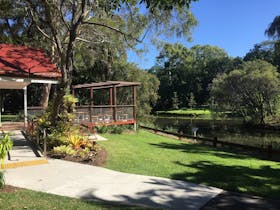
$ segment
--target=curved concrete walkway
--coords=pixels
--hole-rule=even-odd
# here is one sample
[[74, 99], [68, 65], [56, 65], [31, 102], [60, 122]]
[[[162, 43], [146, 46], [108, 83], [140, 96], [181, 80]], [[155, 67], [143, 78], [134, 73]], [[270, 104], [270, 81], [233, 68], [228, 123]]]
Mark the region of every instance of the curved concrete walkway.
[[223, 191], [220, 189], [214, 188], [181, 181], [167, 179], [163, 178], [139, 175], [118, 172], [104, 168], [91, 166], [67, 161], [49, 159], [49, 164], [11, 169], [5, 170], [6, 184], [19, 187], [60, 195], [78, 198], [117, 202], [128, 204], [173, 209], [198, 209], [215, 196]]

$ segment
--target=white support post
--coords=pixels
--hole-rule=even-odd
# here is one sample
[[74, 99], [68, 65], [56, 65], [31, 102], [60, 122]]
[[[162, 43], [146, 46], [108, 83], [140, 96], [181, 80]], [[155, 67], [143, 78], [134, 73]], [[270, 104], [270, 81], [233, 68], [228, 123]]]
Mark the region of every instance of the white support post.
[[27, 128], [27, 86], [23, 88], [24, 92], [24, 127]]

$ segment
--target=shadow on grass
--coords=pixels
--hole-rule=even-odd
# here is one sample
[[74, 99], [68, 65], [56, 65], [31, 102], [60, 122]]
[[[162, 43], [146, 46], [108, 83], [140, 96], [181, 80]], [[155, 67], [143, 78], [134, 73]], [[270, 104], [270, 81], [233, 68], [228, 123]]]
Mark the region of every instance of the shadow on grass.
[[[196, 183], [200, 183], [220, 188], [226, 190], [238, 192], [243, 192], [256, 195], [273, 198], [280, 198], [280, 168], [276, 169], [264, 164], [257, 169], [255, 161], [247, 152], [239, 153], [233, 153], [232, 150], [204, 146], [197, 144], [185, 144], [187, 143], [175, 144], [163, 142], [159, 144], [150, 144], [160, 148], [171, 149], [188, 154], [192, 153], [200, 155], [211, 155], [222, 158], [228, 158], [227, 162], [218, 163], [214, 160], [200, 161], [193, 161], [188, 164], [185, 164], [181, 162], [175, 162], [176, 165], [187, 167], [185, 171], [181, 173], [171, 174], [171, 178], [173, 179], [190, 181]], [[239, 165], [231, 165], [231, 161], [233, 164], [236, 158], [236, 161], [245, 160], [245, 166]], [[196, 172], [189, 172], [190, 168], [195, 169]], [[280, 166], [280, 163], [274, 166]]]
[[243, 166], [229, 166], [221, 165], [214, 163], [210, 161], [197, 161], [190, 164], [184, 164], [180, 162], [176, 162], [177, 165], [184, 166], [191, 168], [197, 169], [197, 173], [191, 173], [185, 172], [173, 174], [170, 176], [174, 179], [191, 181], [197, 183], [201, 183], [231, 191], [239, 192], [243, 192], [256, 195], [273, 198], [280, 198], [280, 178], [279, 180], [280, 169], [275, 169], [268, 166], [263, 166], [257, 169]]
[[226, 149], [216, 148], [198, 144], [186, 143], [175, 144], [171, 143], [162, 142], [158, 144], [150, 144], [150, 145], [161, 148], [168, 149], [173, 149], [177, 151], [188, 153], [203, 154], [208, 154], [216, 156], [223, 158], [236, 158], [241, 159], [239, 158], [246, 159], [252, 158], [247, 155], [248, 154], [242, 153], [233, 153]]
[[221, 147], [215, 147], [208, 145], [205, 144], [187, 143], [174, 144], [170, 143], [162, 142], [158, 144], [155, 144], [151, 143], [150, 145], [161, 148], [168, 149], [172, 149], [183, 152], [189, 153], [193, 153], [210, 154], [218, 157], [225, 158], [229, 158], [248, 159], [255, 158], [263, 160], [267, 160], [280, 162], [280, 154], [273, 155], [269, 155], [265, 152], [262, 152], [250, 150], [241, 149], [237, 148]]
[[[80, 198], [90, 201], [90, 200], [97, 201], [107, 202], [113, 200], [122, 204], [137, 205], [145, 207], [168, 209], [198, 209], [219, 193], [222, 192], [215, 188], [204, 186], [199, 185], [178, 180], [158, 179], [152, 178], [149, 180], [143, 181], [142, 186], [136, 186], [132, 184], [132, 189], [134, 190], [127, 189], [127, 193], [110, 192], [106, 199], [104, 197], [104, 193], [103, 195], [99, 192], [94, 189], [89, 189], [83, 192]], [[149, 187], [145, 188], [146, 185], [149, 185]]]

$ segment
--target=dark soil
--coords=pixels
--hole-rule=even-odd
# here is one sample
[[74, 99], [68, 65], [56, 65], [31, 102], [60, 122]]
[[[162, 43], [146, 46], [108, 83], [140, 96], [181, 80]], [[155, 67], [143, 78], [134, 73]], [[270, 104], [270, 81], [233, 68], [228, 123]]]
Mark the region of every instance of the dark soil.
[[106, 163], [107, 157], [107, 153], [105, 149], [106, 148], [101, 148], [98, 152], [96, 157], [95, 158], [94, 163], [93, 161], [93, 165], [98, 166], [102, 166]]
[[22, 188], [13, 187], [15, 186], [5, 185], [3, 189], [0, 189], [0, 193], [6, 193], [15, 192], [21, 189]]

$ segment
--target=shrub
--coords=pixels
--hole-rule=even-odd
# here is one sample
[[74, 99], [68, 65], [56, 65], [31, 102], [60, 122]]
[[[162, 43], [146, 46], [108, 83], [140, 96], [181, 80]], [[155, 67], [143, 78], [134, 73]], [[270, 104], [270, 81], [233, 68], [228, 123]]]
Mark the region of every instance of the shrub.
[[96, 126], [96, 128], [97, 132], [102, 134], [107, 133], [108, 133], [108, 129], [109, 130], [107, 125], [99, 125], [101, 126]]
[[110, 133], [115, 134], [121, 134], [124, 130], [125, 128], [122, 126], [114, 126], [116, 125], [112, 126], [110, 130], [111, 130]]
[[5, 182], [4, 177], [4, 173], [0, 171], [0, 189], [4, 188]]
[[100, 126], [96, 126], [96, 131], [101, 134], [108, 133], [116, 134], [120, 134], [127, 130], [132, 130], [133, 128], [133, 126], [129, 125], [114, 125], [110, 126], [104, 125], [98, 125]]

